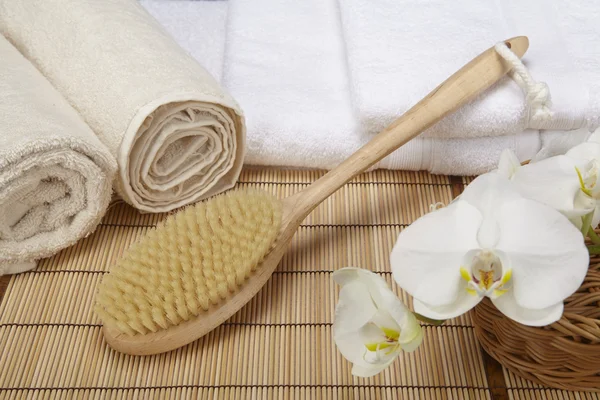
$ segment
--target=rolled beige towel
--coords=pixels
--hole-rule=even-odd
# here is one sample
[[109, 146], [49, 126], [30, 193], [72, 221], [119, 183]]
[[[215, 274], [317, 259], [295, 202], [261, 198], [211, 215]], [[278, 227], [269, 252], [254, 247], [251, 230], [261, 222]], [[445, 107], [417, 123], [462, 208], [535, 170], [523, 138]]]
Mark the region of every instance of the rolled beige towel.
[[111, 199], [111, 185], [116, 169], [116, 162], [108, 150], [69, 104], [35, 68], [0, 34], [0, 274], [20, 272], [35, 266], [34, 260], [51, 255], [68, 246], [87, 235], [97, 226]]
[[233, 186], [237, 180], [242, 166], [245, 147], [245, 128], [243, 115], [235, 101], [218, 84], [212, 76], [190, 56], [182, 50], [154, 19], [134, 0], [0, 0], [0, 30], [43, 74], [67, 99], [107, 146], [118, 161], [119, 169], [116, 189], [125, 200], [139, 209], [148, 212], [164, 212], [216, 194]]

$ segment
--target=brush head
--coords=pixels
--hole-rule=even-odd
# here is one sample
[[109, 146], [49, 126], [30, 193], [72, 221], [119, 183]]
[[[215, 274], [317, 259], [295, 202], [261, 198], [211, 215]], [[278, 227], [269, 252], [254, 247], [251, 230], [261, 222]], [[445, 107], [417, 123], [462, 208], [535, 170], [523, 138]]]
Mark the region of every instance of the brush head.
[[128, 335], [145, 334], [174, 326], [199, 316], [239, 290], [274, 244], [280, 229], [281, 219], [281, 203], [271, 195], [257, 190], [236, 190], [189, 207], [170, 216], [131, 247], [103, 279], [96, 300], [96, 311], [106, 326]]

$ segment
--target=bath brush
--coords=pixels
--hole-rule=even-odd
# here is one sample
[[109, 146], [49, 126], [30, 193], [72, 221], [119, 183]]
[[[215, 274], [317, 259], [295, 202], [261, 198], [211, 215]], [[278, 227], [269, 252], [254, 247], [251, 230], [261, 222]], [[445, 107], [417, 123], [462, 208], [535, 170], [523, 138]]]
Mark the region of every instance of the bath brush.
[[[251, 299], [267, 281], [278, 264], [299, 225], [316, 206], [350, 180], [495, 83], [511, 68], [492, 47], [466, 65], [344, 162], [302, 191], [282, 200], [257, 190], [235, 190], [189, 207], [168, 217], [138, 242], [131, 246], [101, 282], [96, 300], [96, 310], [102, 321], [104, 337], [110, 346], [121, 352], [137, 355], [155, 354], [175, 349], [198, 339], [225, 321]], [[520, 58], [528, 48], [528, 38], [516, 37], [505, 42]]]

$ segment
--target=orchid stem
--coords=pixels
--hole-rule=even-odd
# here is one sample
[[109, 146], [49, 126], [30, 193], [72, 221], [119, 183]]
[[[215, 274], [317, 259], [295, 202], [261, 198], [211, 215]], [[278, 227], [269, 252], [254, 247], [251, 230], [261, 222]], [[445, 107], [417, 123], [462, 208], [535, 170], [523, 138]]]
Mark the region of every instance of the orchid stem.
[[589, 254], [592, 255], [600, 255], [600, 245], [589, 245], [591, 246], [587, 246]]
[[596, 232], [595, 231], [595, 230], [590, 227], [589, 231], [588, 232], [588, 236], [590, 239], [594, 244], [595, 245], [600, 245], [600, 238]]
[[437, 320], [429, 318], [417, 313], [414, 313], [415, 316], [419, 321], [434, 325], [441, 325], [446, 321], [444, 320]]

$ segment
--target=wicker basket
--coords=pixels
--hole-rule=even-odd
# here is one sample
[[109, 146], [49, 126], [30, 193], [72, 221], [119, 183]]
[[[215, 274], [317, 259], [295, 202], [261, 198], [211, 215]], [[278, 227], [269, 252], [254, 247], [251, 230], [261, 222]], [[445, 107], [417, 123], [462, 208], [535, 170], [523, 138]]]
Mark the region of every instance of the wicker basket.
[[477, 337], [485, 351], [505, 367], [520, 376], [543, 385], [559, 389], [591, 391], [600, 391], [600, 258], [592, 258], [586, 279], [578, 291], [566, 300], [563, 317], [551, 326], [539, 328], [525, 326], [508, 319], [499, 312], [486, 297], [472, 312]]

